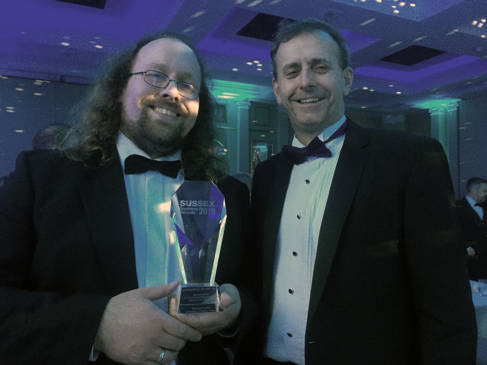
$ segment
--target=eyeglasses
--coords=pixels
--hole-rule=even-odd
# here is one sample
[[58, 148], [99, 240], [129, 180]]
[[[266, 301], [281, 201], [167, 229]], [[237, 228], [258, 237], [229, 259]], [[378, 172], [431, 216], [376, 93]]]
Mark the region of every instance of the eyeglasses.
[[196, 99], [198, 96], [198, 90], [195, 85], [187, 82], [179, 81], [171, 79], [165, 74], [161, 72], [152, 70], [130, 73], [129, 76], [136, 75], [143, 75], [146, 83], [157, 88], [165, 89], [171, 81], [174, 81], [180, 95], [186, 98], [191, 99]]

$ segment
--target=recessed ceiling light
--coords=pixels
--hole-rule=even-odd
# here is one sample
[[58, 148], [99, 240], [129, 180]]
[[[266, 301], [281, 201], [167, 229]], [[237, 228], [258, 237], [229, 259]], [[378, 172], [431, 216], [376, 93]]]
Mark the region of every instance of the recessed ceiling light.
[[377, 3], [382, 3], [382, 0], [376, 0]]
[[399, 5], [400, 6], [402, 7], [406, 5], [406, 3], [404, 2], [400, 2]]
[[96, 44], [94, 47], [98, 49], [102, 49], [104, 47], [102, 45]]
[[361, 106], [361, 109], [366, 109], [368, 107], [366, 106]]
[[486, 18], [482, 18], [481, 21], [484, 23], [486, 23], [487, 19]]
[[18, 133], [24, 133], [24, 130], [22, 129], [16, 129], [15, 132]]
[[486, 38], [487, 37], [484, 33], [483, 35], [482, 33], [481, 38]]
[[15, 111], [16, 110], [8, 109], [5, 111], [9, 113], [14, 113]]
[[270, 5], [273, 5], [278, 3], [282, 1], [280, 0], [274, 0], [272, 1], [271, 1]]
[[473, 20], [472, 23], [472, 25], [475, 25], [473, 26], [477, 25], [478, 21], [477, 20]]
[[14, 89], [17, 91], [22, 91], [25, 89], [18, 87]]
[[398, 11], [400, 10], [396, 9], [392, 11], [394, 12], [393, 13], [397, 14], [400, 12]]
[[8, 77], [3, 75], [0, 75], [0, 79], [8, 79]]
[[262, 71], [262, 68], [257, 68], [257, 71]]
[[63, 46], [67, 46], [65, 47], [70, 46], [70, 43], [68, 42], [62, 42], [60, 44]]
[[478, 23], [477, 27], [480, 28], [482, 28], [483, 27], [485, 23], [481, 22], [482, 23]]
[[397, 91], [395, 92], [397, 95], [401, 95], [403, 93], [401, 91]]
[[191, 17], [193, 18], [197, 18], [204, 14], [206, 12], [203, 10], [199, 11], [198, 11], [194, 13]]
[[249, 62], [251, 61], [245, 63], [250, 66], [253, 65], [253, 62]]
[[261, 62], [257, 60], [254, 60], [253, 63], [258, 64]]
[[240, 4], [246, 1], [244, 0], [236, 0], [235, 3], [236, 4]]
[[367, 86], [363, 86], [362, 89], [364, 90], [368, 90], [368, 87]]
[[232, 71], [237, 72], [239, 69], [235, 67], [236, 68], [232, 68]]
[[37, 96], [41, 96], [44, 94], [39, 92], [34, 92], [33, 95]]
[[369, 89], [370, 92], [375, 92], [375, 89]]
[[391, 88], [395, 87], [394, 86], [394, 84], [389, 84], [388, 86]]
[[417, 4], [413, 3], [408, 4], [411, 6], [409, 7], [416, 7], [416, 5]]

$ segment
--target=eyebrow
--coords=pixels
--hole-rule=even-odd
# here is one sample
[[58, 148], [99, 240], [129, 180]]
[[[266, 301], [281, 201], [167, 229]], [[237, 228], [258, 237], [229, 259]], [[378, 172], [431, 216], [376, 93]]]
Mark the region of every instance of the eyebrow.
[[[152, 63], [148, 65], [148, 70], [152, 70], [161, 72], [166, 73], [168, 73], [168, 66], [164, 64]], [[197, 80], [192, 73], [187, 71], [182, 71], [184, 72], [178, 73], [178, 79], [189, 79], [193, 81], [191, 82], [197, 83]]]

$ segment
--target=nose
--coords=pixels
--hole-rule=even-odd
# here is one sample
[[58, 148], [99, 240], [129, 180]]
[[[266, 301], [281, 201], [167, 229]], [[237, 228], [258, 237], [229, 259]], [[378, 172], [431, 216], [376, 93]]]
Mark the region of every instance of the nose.
[[315, 81], [314, 75], [311, 70], [306, 68], [302, 70], [299, 80], [301, 89], [302, 88], [306, 88], [315, 86], [316, 82]]
[[165, 88], [161, 88], [158, 93], [160, 95], [164, 98], [170, 99], [173, 100], [179, 100], [180, 96], [179, 92], [177, 88], [176, 81], [174, 80], [169, 80], [168, 84]]

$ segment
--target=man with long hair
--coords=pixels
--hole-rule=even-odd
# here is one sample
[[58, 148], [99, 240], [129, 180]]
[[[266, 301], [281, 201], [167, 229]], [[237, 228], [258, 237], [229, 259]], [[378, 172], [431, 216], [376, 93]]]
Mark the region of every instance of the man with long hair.
[[[58, 151], [30, 151], [19, 154], [15, 171], [9, 176], [0, 192], [0, 362], [7, 364], [80, 364], [92, 361], [102, 364], [174, 364], [225, 364], [228, 360], [221, 346], [221, 335], [234, 335], [235, 328], [244, 329], [246, 315], [237, 285], [242, 282], [245, 236], [244, 221], [248, 207], [248, 189], [234, 179], [224, 178], [212, 153], [211, 100], [204, 76], [203, 66], [194, 48], [186, 38], [172, 33], [164, 33], [144, 38], [119, 56], [95, 85], [86, 105], [77, 112], [80, 119], [66, 136]], [[165, 238], [171, 229], [168, 206], [171, 196], [185, 180], [209, 180], [217, 183], [225, 198], [228, 218], [216, 281], [221, 284], [223, 311], [190, 315], [176, 314], [171, 295], [177, 287], [177, 282], [169, 283], [170, 275], [166, 266], [169, 242]]]

